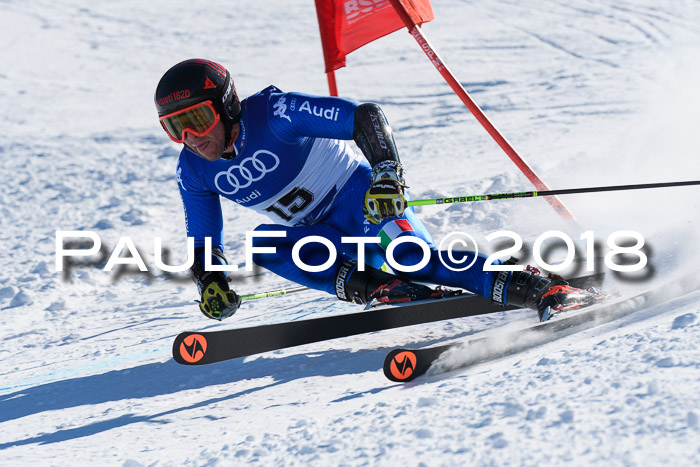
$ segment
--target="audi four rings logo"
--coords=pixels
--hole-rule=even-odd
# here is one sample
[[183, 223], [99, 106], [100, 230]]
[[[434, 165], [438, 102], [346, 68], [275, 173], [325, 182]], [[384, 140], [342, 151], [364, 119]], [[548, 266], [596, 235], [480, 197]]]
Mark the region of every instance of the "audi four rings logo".
[[[251, 156], [244, 159], [239, 164], [230, 166], [228, 170], [220, 172], [216, 175], [214, 180], [216, 188], [222, 193], [228, 195], [232, 195], [236, 193], [241, 189], [249, 187], [252, 183], [261, 180], [266, 174], [275, 170], [279, 165], [280, 159], [273, 153], [266, 150], [259, 150]], [[219, 180], [224, 176], [226, 180]]]

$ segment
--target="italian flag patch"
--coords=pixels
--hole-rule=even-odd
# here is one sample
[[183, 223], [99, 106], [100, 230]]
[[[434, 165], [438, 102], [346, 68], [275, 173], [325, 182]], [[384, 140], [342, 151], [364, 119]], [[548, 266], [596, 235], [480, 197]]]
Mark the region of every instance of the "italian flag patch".
[[408, 221], [404, 219], [399, 219], [386, 224], [378, 234], [382, 248], [386, 249], [393, 240], [405, 232], [411, 232], [414, 230]]

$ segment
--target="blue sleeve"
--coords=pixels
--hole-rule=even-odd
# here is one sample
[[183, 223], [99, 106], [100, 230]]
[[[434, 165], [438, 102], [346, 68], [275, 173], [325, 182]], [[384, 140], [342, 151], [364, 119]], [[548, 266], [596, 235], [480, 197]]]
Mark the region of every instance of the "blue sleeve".
[[184, 208], [187, 236], [195, 238], [195, 248], [204, 247], [204, 237], [212, 237], [212, 248], [217, 248], [223, 252], [223, 221], [219, 195], [204, 188], [200, 182], [196, 170], [188, 161], [185, 153], [186, 149], [183, 149], [178, 162], [177, 173], [177, 180]]
[[272, 129], [277, 136], [285, 141], [292, 142], [304, 137], [316, 137], [334, 139], [349, 140], [353, 139], [353, 130], [355, 110], [359, 104], [345, 98], [317, 96], [292, 92], [290, 93], [271, 93], [268, 102], [268, 118]]

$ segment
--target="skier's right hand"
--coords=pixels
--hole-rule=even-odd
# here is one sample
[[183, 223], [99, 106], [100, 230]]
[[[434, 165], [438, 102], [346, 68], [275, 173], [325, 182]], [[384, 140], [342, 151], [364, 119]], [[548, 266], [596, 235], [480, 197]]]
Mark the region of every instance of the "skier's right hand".
[[232, 316], [237, 310], [241, 304], [241, 300], [240, 296], [230, 289], [226, 278], [222, 272], [211, 272], [204, 277], [201, 281], [201, 300], [199, 304], [200, 311], [209, 318], [219, 320]]
[[398, 162], [390, 161], [384, 161], [373, 167], [370, 180], [371, 185], [365, 195], [363, 207], [363, 213], [371, 224], [379, 224], [384, 219], [392, 217], [401, 217], [404, 213], [406, 202], [404, 195], [405, 183], [403, 177], [403, 170], [401, 166]]

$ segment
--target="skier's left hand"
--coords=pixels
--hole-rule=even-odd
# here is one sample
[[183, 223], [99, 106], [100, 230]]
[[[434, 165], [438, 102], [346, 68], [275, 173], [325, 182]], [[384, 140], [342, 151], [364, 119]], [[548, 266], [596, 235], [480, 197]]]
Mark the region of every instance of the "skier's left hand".
[[403, 170], [401, 166], [398, 162], [386, 161], [378, 164], [372, 169], [371, 178], [371, 185], [364, 198], [363, 211], [366, 218], [373, 224], [378, 224], [384, 219], [395, 216], [399, 217], [403, 215], [406, 205], [404, 194], [405, 183], [403, 177]]
[[240, 296], [230, 289], [226, 278], [222, 272], [211, 272], [202, 280], [201, 287], [201, 300], [199, 304], [200, 311], [209, 318], [220, 320], [232, 316], [240, 306], [241, 302]]

